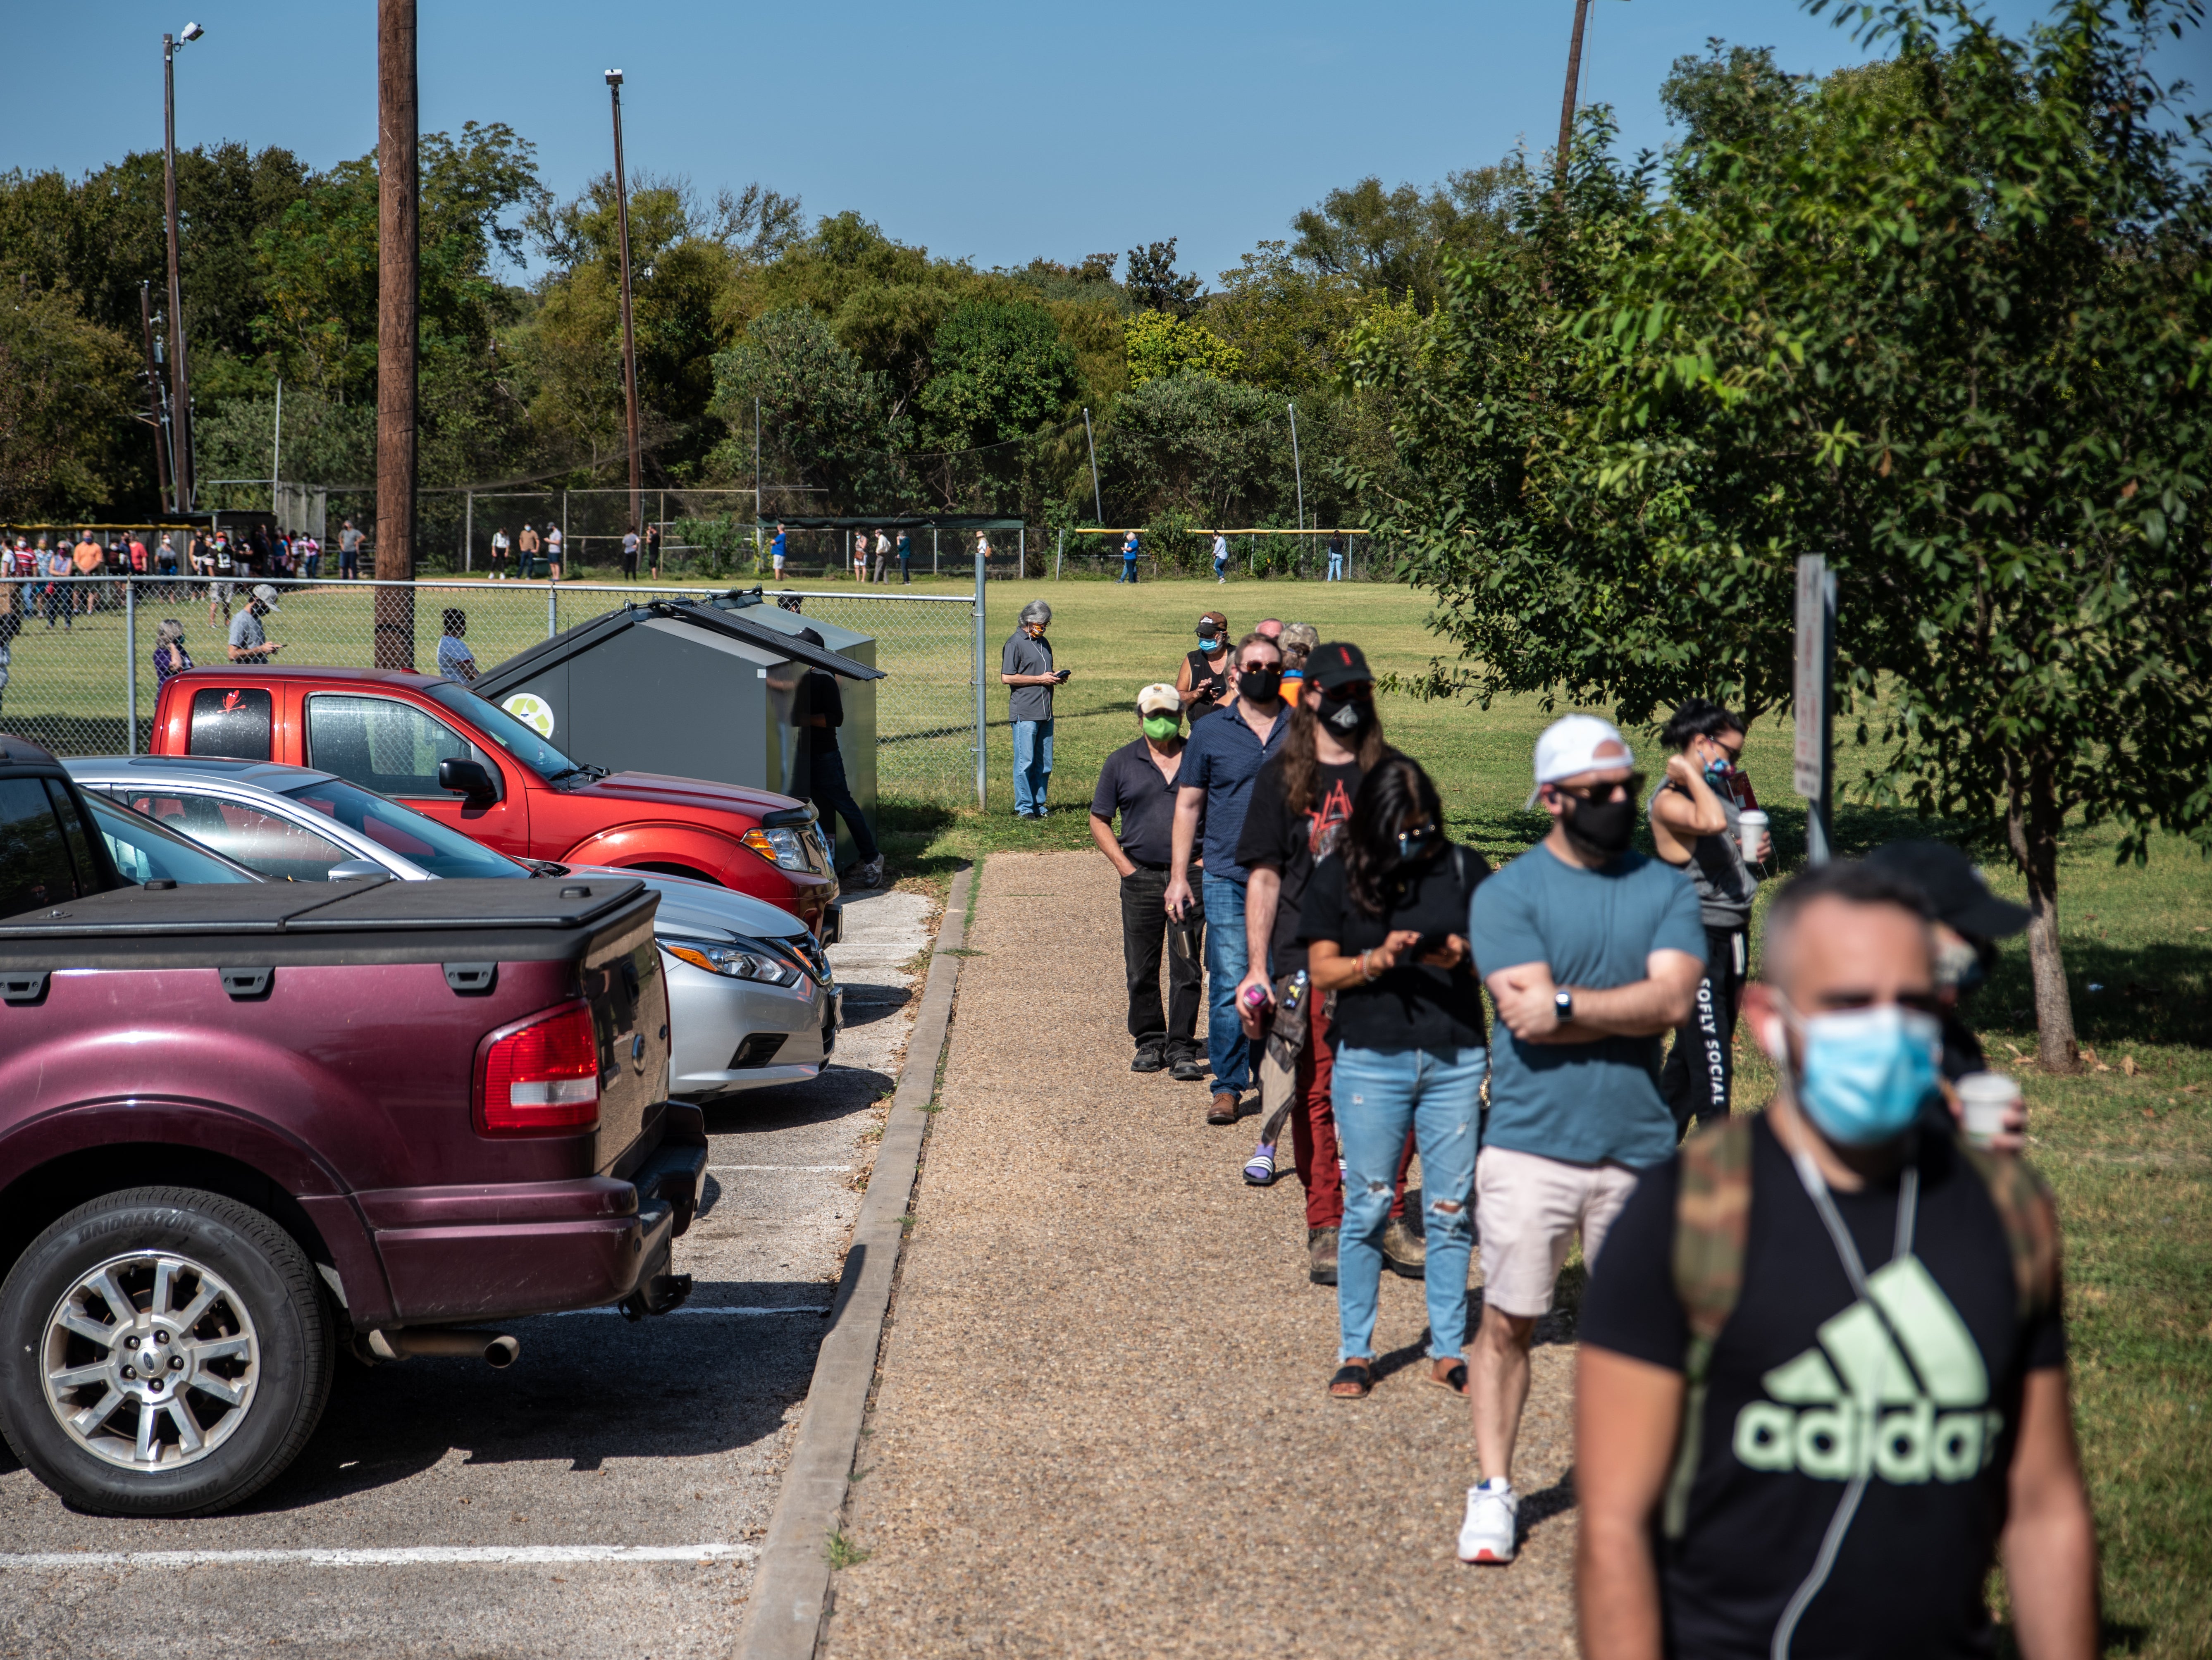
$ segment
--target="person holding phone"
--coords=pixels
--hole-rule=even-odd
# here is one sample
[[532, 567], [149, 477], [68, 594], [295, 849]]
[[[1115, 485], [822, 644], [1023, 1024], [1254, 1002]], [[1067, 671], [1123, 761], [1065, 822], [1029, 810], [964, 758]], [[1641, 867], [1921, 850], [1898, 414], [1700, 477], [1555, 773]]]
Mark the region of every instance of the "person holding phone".
[[1465, 1395], [1472, 1199], [1480, 1133], [1479, 1094], [1489, 1065], [1480, 989], [1464, 927], [1475, 889], [1491, 872], [1481, 854], [1449, 842], [1437, 788], [1418, 762], [1392, 752], [1365, 775], [1333, 855], [1318, 863], [1306, 888], [1301, 921], [1314, 995], [1335, 994], [1333, 1104], [1344, 1161], [1343, 1219], [1338, 1248], [1339, 1365], [1328, 1388], [1334, 1399], [1364, 1399], [1372, 1389], [1382, 1236], [1408, 1129], [1419, 1143], [1427, 1248], [1425, 1284], [1429, 1326], [1430, 1382]]
[[1046, 635], [1051, 616], [1050, 606], [1040, 599], [1026, 605], [1019, 614], [1019, 625], [1003, 648], [1000, 681], [1010, 689], [1010, 714], [1013, 727], [1014, 772], [1016, 817], [1024, 819], [1042, 819], [1048, 817], [1047, 794], [1052, 766], [1053, 690], [1067, 679], [1070, 671], [1056, 669]]

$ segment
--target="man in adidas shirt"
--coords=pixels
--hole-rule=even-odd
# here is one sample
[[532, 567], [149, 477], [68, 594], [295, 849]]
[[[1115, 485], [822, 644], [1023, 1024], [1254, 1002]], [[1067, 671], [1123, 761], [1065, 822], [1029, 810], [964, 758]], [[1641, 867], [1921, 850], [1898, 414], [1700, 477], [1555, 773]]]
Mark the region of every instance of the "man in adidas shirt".
[[1983, 1590], [1993, 1556], [2004, 1565], [2018, 1648], [2030, 1660], [2089, 1660], [2098, 1644], [2094, 1541], [2070, 1426], [2054, 1217], [2046, 1189], [2015, 1157], [1966, 1149], [1925, 1106], [1936, 1085], [1940, 996], [1931, 934], [1918, 891], [1877, 868], [1840, 863], [1799, 877], [1777, 898], [1766, 922], [1762, 980], [1747, 990], [1744, 1017], [1784, 1079], [1765, 1115], [1713, 1125], [1644, 1177], [1611, 1230], [1581, 1310], [1577, 1389], [1578, 1602], [1583, 1653], [1604, 1660], [1656, 1660], [1662, 1654], [1771, 1659], [1986, 1654], [1991, 1639]]

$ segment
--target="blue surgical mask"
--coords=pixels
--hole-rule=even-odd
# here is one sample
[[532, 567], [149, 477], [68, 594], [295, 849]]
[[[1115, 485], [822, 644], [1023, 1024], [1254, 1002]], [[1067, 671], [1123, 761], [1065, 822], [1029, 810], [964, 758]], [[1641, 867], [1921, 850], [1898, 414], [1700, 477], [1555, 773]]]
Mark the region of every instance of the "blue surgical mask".
[[1723, 787], [1735, 773], [1734, 765], [1725, 758], [1717, 758], [1706, 763], [1704, 768], [1704, 775], [1708, 784], [1717, 788]]
[[1942, 1029], [1933, 1015], [1892, 1004], [1814, 1015], [1800, 1021], [1802, 1055], [1794, 1079], [1796, 1099], [1819, 1130], [1832, 1142], [1867, 1147], [1894, 1138], [1911, 1127], [1937, 1085]]

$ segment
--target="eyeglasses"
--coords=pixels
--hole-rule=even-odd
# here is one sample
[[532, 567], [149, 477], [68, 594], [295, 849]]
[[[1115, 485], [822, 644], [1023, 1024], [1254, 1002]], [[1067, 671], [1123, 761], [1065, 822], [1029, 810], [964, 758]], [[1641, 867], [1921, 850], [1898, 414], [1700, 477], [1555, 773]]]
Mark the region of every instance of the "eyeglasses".
[[1615, 790], [1625, 790], [1631, 800], [1642, 794], [1646, 781], [1646, 774], [1635, 771], [1625, 781], [1571, 787], [1563, 784], [1550, 786], [1559, 794], [1582, 802], [1610, 801]]

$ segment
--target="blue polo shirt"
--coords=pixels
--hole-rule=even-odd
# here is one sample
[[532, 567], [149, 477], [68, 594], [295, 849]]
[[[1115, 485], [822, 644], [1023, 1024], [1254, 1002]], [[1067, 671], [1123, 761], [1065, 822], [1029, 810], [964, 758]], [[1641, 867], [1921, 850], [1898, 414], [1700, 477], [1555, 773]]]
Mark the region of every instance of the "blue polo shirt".
[[1206, 791], [1200, 851], [1206, 873], [1244, 885], [1249, 874], [1236, 856], [1255, 780], [1263, 763], [1280, 749], [1291, 724], [1287, 705], [1278, 714], [1263, 743], [1233, 704], [1226, 705], [1214, 716], [1194, 724], [1186, 742], [1177, 782], [1178, 787], [1201, 787]]

